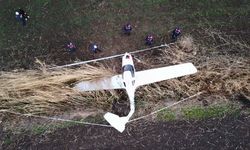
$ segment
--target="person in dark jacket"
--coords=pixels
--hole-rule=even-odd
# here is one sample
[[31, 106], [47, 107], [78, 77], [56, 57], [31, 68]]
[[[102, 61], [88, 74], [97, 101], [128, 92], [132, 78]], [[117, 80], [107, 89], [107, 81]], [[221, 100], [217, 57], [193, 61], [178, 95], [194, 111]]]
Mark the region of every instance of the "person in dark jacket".
[[66, 48], [68, 52], [72, 53], [76, 51], [76, 45], [74, 43], [70, 42], [66, 45]]
[[131, 34], [132, 28], [131, 24], [127, 23], [128, 24], [124, 25], [123, 30], [124, 34], [129, 35]]
[[101, 51], [101, 50], [97, 44], [96, 43], [92, 43], [92, 45], [91, 43], [89, 47], [92, 52], [97, 53], [97, 51]]
[[151, 35], [147, 35], [146, 39], [145, 37], [145, 41], [146, 43], [145, 44], [149, 46], [151, 46], [152, 45], [154, 41], [154, 37]]
[[15, 16], [17, 20], [17, 21], [21, 21], [22, 18], [25, 12], [23, 11], [25, 10], [20, 9], [16, 10], [15, 15]]
[[171, 38], [172, 42], [176, 42], [178, 37], [180, 36], [181, 32], [180, 28], [178, 27], [176, 27], [172, 32]]
[[15, 13], [15, 18], [16, 16], [17, 21], [21, 21], [24, 27], [25, 25], [26, 27], [26, 23], [29, 18], [29, 16], [24, 10], [20, 9], [18, 9]]

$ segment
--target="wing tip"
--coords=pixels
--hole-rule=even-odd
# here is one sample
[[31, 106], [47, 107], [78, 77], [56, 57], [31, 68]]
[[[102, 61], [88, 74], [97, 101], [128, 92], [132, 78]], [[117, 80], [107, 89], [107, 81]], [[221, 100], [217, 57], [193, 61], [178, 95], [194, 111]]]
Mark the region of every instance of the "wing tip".
[[188, 67], [189, 67], [192, 73], [191, 74], [198, 72], [197, 68], [193, 65], [195, 64], [188, 62], [190, 63], [186, 63]]

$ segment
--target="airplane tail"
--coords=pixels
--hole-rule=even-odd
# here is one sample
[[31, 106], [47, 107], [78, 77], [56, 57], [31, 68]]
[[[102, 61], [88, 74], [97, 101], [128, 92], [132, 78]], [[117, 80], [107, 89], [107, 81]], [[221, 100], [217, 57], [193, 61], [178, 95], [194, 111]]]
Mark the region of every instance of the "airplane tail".
[[125, 129], [125, 126], [127, 122], [128, 122], [130, 118], [133, 114], [135, 110], [134, 97], [134, 91], [131, 91], [131, 93], [128, 93], [130, 102], [130, 111], [128, 115], [123, 117], [119, 117], [119, 116], [109, 112], [104, 115], [104, 117], [109, 123], [109, 124], [120, 132], [122, 133]]
[[104, 117], [109, 123], [109, 124], [117, 130], [122, 133], [125, 129], [125, 126], [129, 119], [129, 117], [125, 116], [127, 117], [119, 117], [119, 116], [109, 112], [105, 114]]

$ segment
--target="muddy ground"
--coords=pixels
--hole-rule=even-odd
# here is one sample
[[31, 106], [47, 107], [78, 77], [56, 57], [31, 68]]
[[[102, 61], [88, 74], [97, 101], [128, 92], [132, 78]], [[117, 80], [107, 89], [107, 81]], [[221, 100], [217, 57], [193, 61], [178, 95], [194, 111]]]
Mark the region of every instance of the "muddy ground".
[[185, 121], [163, 122], [147, 122], [143, 121], [129, 124], [126, 129], [122, 134], [112, 128], [88, 126], [80, 125], [62, 129], [55, 132], [55, 133], [37, 136], [28, 135], [23, 135], [15, 138], [15, 140], [9, 145], [4, 144], [2, 149], [250, 149], [250, 118], [243, 115], [242, 116], [232, 117], [226, 117], [219, 119], [212, 119], [200, 121]]

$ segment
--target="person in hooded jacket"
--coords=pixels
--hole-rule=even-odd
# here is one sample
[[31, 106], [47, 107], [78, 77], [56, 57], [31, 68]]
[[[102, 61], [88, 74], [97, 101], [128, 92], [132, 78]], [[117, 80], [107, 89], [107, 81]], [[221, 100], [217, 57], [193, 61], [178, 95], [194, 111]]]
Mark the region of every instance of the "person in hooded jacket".
[[179, 27], [176, 27], [172, 32], [171, 38], [172, 42], [176, 42], [178, 37], [181, 35], [181, 31]]

